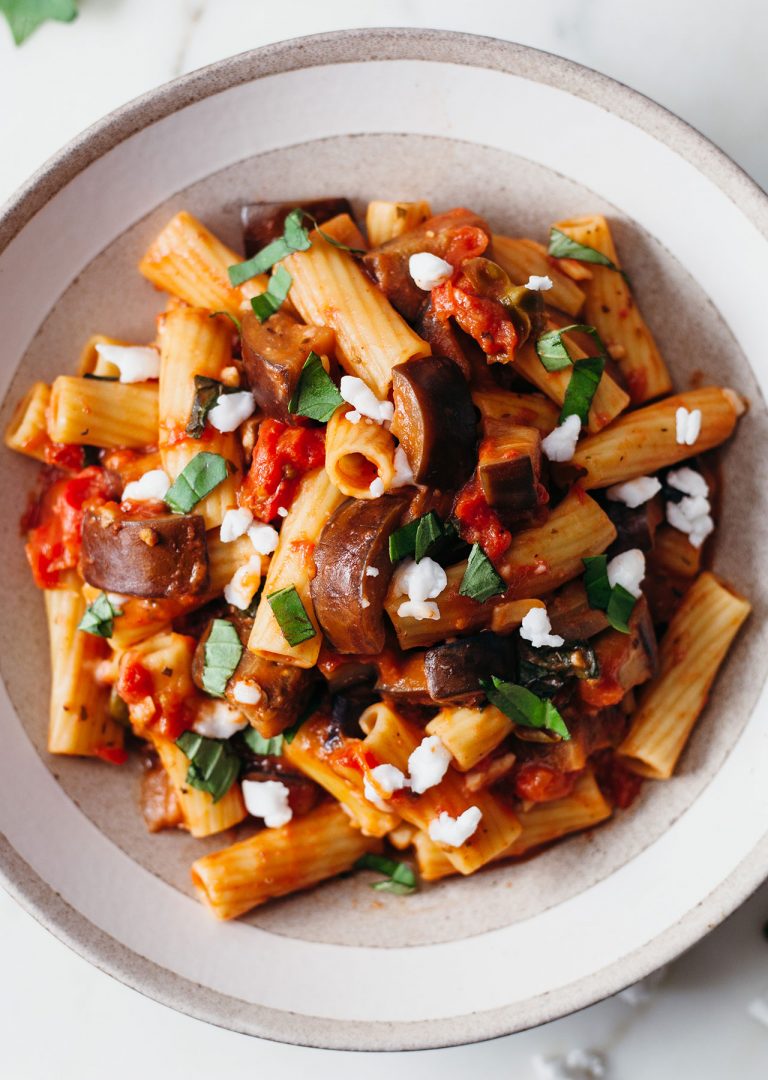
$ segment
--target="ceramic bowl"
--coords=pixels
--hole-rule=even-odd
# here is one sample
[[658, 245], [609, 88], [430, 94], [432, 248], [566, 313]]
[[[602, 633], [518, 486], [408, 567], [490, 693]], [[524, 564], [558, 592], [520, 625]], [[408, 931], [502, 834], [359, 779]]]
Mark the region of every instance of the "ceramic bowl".
[[4, 417], [31, 381], [71, 369], [85, 336], [99, 330], [127, 340], [148, 340], [160, 299], [136, 271], [136, 260], [170, 214], [185, 206], [237, 247], [239, 205], [247, 200], [348, 194], [356, 200], [428, 197], [436, 208], [470, 205], [504, 231], [544, 238], [550, 221], [594, 210], [609, 215], [643, 309], [681, 388], [700, 380], [731, 384], [749, 397], [752, 406], [724, 460], [722, 521], [716, 559], [719, 570], [754, 600], [754, 614], [731, 654], [674, 781], [647, 785], [635, 808], [594, 833], [576, 837], [527, 862], [433, 885], [408, 898], [380, 895], [351, 877], [262, 909], [233, 924], [217, 924], [192, 896], [187, 868], [197, 854], [221, 845], [172, 834], [147, 837], [137, 808], [138, 772], [45, 754], [48, 663], [43, 607], [27, 571], [16, 524], [36, 471], [32, 463], [4, 454], [0, 556], [6, 575], [0, 649], [3, 740], [0, 764], [1, 869], [8, 887], [50, 930], [105, 971], [169, 1006], [243, 1032], [306, 1045], [355, 1049], [399, 1049], [442, 1046], [487, 1038], [551, 1020], [618, 991], [688, 947], [735, 908], [768, 872], [768, 730], [764, 697], [768, 495], [760, 473], [766, 454], [765, 317], [754, 295], [768, 258], [767, 198], [729, 160], [678, 119], [618, 83], [561, 59], [505, 42], [420, 29], [339, 32], [271, 46], [224, 61], [158, 89], [117, 111], [70, 144], [29, 182], [0, 217], [0, 313]]

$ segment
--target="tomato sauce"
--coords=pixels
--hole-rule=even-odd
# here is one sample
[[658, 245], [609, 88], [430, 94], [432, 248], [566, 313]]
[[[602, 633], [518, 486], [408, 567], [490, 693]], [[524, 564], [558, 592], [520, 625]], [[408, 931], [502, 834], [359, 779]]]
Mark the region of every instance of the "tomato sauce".
[[432, 290], [432, 301], [435, 313], [442, 321], [454, 316], [459, 327], [476, 340], [486, 355], [503, 354], [512, 360], [519, 340], [518, 333], [500, 301], [479, 296], [472, 293], [469, 280], [462, 274], [454, 281], [448, 281]]
[[457, 499], [454, 509], [454, 515], [461, 525], [462, 537], [470, 543], [479, 543], [489, 558], [493, 561], [499, 558], [509, 547], [512, 539], [511, 534], [502, 524], [500, 519], [487, 501], [478, 478], [474, 476], [462, 490]]
[[250, 509], [258, 520], [268, 522], [276, 518], [279, 509], [289, 509], [304, 473], [323, 465], [325, 454], [324, 433], [322, 429], [303, 426], [291, 427], [274, 419], [266, 419], [261, 423], [251, 465], [240, 494], [240, 503]]
[[85, 450], [80, 444], [70, 444], [50, 443], [44, 447], [44, 456], [46, 464], [71, 472], [77, 472], [83, 469], [85, 465]]
[[593, 758], [596, 768], [596, 774], [599, 786], [614, 805], [620, 809], [626, 809], [630, 807], [637, 797], [642, 787], [643, 779], [626, 768], [615, 756], [610, 750], [597, 755]]
[[537, 803], [560, 799], [570, 794], [574, 786], [578, 773], [566, 773], [544, 764], [526, 763], [521, 766], [514, 778], [515, 793], [521, 799]]
[[140, 705], [150, 698], [155, 706], [155, 713], [150, 722], [153, 729], [167, 738], [175, 741], [181, 734], [192, 726], [194, 719], [191, 709], [176, 692], [157, 687], [153, 673], [138, 660], [128, 660], [122, 665], [116, 690], [120, 697], [129, 705]]

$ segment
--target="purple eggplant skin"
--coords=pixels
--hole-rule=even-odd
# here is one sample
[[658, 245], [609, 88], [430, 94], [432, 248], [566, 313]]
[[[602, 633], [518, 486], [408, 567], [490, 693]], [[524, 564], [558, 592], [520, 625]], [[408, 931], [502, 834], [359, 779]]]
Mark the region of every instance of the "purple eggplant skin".
[[389, 494], [374, 500], [349, 499], [338, 507], [324, 527], [314, 551], [316, 574], [311, 583], [311, 595], [317, 618], [325, 635], [334, 649], [343, 654], [379, 654], [385, 645], [384, 602], [394, 568], [389, 556], [389, 536], [398, 528], [409, 499], [408, 495]]
[[653, 545], [656, 529], [664, 519], [663, 503], [659, 495], [635, 508], [630, 508], [620, 502], [607, 499], [601, 500], [603, 508], [617, 528], [617, 538], [608, 550], [609, 558], [631, 549], [637, 548], [645, 552], [650, 551]]
[[103, 509], [85, 511], [82, 529], [82, 574], [89, 584], [104, 591], [145, 598], [177, 598], [200, 595], [208, 587], [208, 556], [204, 517], [196, 514], [178, 514], [134, 519], [120, 513], [109, 514]]
[[[350, 201], [344, 197], [334, 197], [309, 200], [298, 200], [291, 202], [260, 202], [244, 205], [241, 210], [241, 220], [246, 258], [251, 258], [271, 242], [283, 234], [285, 220], [289, 213], [295, 209], [299, 208], [307, 212], [320, 225], [341, 214], [348, 214], [355, 220]], [[303, 223], [311, 228], [315, 224], [309, 220]]]
[[417, 483], [429, 485], [440, 490], [458, 490], [469, 478], [474, 470], [477, 454], [477, 426], [478, 414], [472, 400], [468, 384], [454, 362], [444, 357], [434, 356], [409, 360], [393, 368], [393, 394], [395, 409], [391, 430], [401, 443]]
[[488, 419], [484, 426], [485, 437], [480, 446], [478, 468], [478, 477], [489, 505], [498, 511], [516, 512], [534, 509], [540, 501], [541, 467], [541, 436], [538, 430], [500, 420]]
[[514, 658], [512, 640], [489, 632], [484, 632], [479, 634], [434, 646], [425, 652], [424, 661], [427, 689], [432, 701], [439, 704], [470, 704], [479, 700], [483, 693], [481, 683], [492, 676], [509, 679], [514, 669]]
[[472, 380], [472, 364], [467, 354], [468, 348], [465, 343], [472, 340], [465, 337], [465, 341], [461, 341], [460, 332], [451, 320], [442, 319], [436, 316], [431, 300], [423, 306], [413, 324], [417, 334], [431, 345], [433, 355], [444, 356], [454, 362], [468, 382]]

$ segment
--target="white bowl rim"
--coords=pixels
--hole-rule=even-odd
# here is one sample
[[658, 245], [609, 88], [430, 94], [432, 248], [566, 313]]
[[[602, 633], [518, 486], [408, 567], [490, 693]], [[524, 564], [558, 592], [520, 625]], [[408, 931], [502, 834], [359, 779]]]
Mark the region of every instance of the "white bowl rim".
[[[516, 43], [462, 32], [395, 27], [336, 31], [269, 44], [219, 61], [167, 83], [127, 103], [83, 131], [43, 164], [0, 210], [0, 254], [57, 192], [104, 154], [135, 133], [188, 106], [221, 91], [274, 74], [315, 66], [376, 60], [423, 60], [491, 69], [547, 84], [586, 100], [626, 120], [671, 148], [713, 182], [768, 239], [768, 195], [735, 162], [693, 127], [657, 103], [616, 80], [565, 58]], [[298, 1045], [351, 1050], [402, 1050], [437, 1048], [495, 1038], [547, 1022], [586, 1007], [634, 983], [682, 953], [733, 912], [764, 881], [768, 867], [768, 834], [732, 874], [673, 926], [641, 948], [577, 982], [520, 1004], [462, 1018], [376, 1024], [303, 1017], [241, 1002], [198, 985], [163, 968], [130, 950], [89, 922], [46, 883], [0, 834], [0, 883], [37, 921], [91, 964], [148, 997], [195, 1018], [242, 1033]]]

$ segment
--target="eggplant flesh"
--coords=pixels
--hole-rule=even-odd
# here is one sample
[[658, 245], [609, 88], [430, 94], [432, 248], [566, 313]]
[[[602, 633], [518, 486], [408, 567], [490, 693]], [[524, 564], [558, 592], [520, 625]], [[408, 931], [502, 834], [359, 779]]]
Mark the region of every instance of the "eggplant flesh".
[[440, 490], [457, 490], [468, 480], [474, 469], [477, 443], [477, 412], [472, 400], [468, 385], [455, 364], [447, 358], [434, 356], [409, 360], [393, 368], [393, 393], [395, 408], [391, 431], [399, 439], [417, 483], [430, 485]]
[[[471, 381], [473, 372], [472, 365], [464, 345], [459, 336], [459, 332], [450, 320], [441, 319], [435, 314], [431, 300], [423, 306], [414, 322], [414, 328], [417, 334], [431, 346], [433, 355], [445, 356], [457, 366], [467, 381]], [[474, 346], [472, 339], [466, 339]]]
[[178, 598], [202, 594], [208, 586], [208, 557], [204, 517], [194, 514], [164, 515], [148, 518], [131, 518], [116, 510], [113, 514], [103, 507], [85, 512], [82, 529], [82, 573], [88, 583], [105, 591], [146, 598]]
[[514, 513], [534, 509], [540, 501], [541, 463], [541, 434], [534, 428], [510, 424], [502, 420], [487, 420], [484, 426], [485, 436], [480, 447], [478, 465], [478, 477], [487, 501], [495, 509], [503, 512]]
[[241, 218], [246, 258], [251, 258], [269, 243], [283, 234], [286, 216], [295, 209], [299, 208], [307, 212], [320, 225], [341, 214], [348, 214], [353, 217], [352, 206], [346, 197], [331, 197], [319, 199], [288, 202], [260, 202], [244, 205], [241, 210]]
[[289, 405], [296, 389], [303, 366], [311, 351], [320, 356], [332, 354], [335, 341], [334, 332], [329, 328], [301, 324], [284, 312], [277, 312], [262, 324], [253, 312], [246, 312], [242, 318], [242, 360], [248, 386], [254, 396], [257, 405], [264, 414], [284, 422], [290, 419]]
[[483, 694], [482, 683], [494, 676], [498, 678], [510, 678], [514, 665], [511, 640], [489, 632], [480, 634], [435, 646], [427, 650], [424, 656], [424, 666], [428, 693], [432, 701], [441, 704], [472, 703], [479, 700]]
[[394, 568], [389, 557], [389, 536], [398, 527], [409, 500], [407, 495], [386, 495], [374, 500], [349, 499], [339, 506], [324, 527], [314, 552], [316, 574], [311, 584], [311, 593], [316, 615], [324, 633], [333, 648], [343, 654], [379, 654], [385, 644], [384, 602]]
[[604, 611], [590, 607], [583, 579], [576, 579], [559, 590], [547, 603], [547, 610], [552, 628], [552, 632], [561, 636], [567, 641], [591, 638], [609, 628], [608, 617]]
[[664, 516], [661, 499], [657, 497], [635, 508], [628, 507], [622, 503], [607, 499], [603, 503], [603, 507], [617, 529], [617, 538], [608, 550], [609, 558], [625, 551], [637, 548], [645, 552], [650, 551], [653, 545], [656, 529], [663, 520]]

